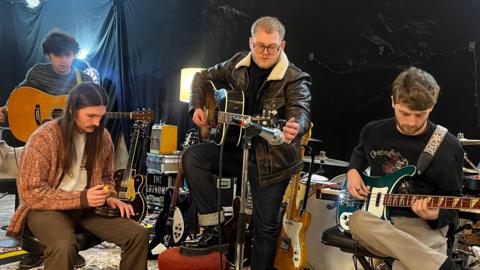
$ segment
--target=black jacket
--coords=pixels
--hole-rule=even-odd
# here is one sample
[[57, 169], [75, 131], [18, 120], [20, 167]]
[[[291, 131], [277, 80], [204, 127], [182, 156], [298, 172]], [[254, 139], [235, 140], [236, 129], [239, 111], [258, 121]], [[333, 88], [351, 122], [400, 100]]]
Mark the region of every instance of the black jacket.
[[[261, 186], [265, 186], [288, 179], [295, 173], [301, 170], [303, 163], [300, 157], [300, 143], [302, 135], [308, 131], [310, 120], [310, 105], [311, 97], [310, 92], [311, 80], [310, 76], [289, 62], [287, 56], [282, 52], [279, 60], [258, 93], [263, 93], [260, 103], [265, 110], [276, 110], [279, 118], [287, 120], [293, 117], [300, 126], [299, 134], [291, 144], [270, 145], [262, 139], [254, 140], [255, 144], [252, 147], [255, 151]], [[209, 80], [220, 82], [229, 83], [235, 91], [242, 91], [246, 93], [249, 83], [248, 70], [251, 60], [250, 52], [240, 52], [228, 60], [196, 74], [192, 83], [192, 91], [189, 110], [191, 115], [196, 108], [204, 108], [205, 92], [209, 88], [207, 84]]]

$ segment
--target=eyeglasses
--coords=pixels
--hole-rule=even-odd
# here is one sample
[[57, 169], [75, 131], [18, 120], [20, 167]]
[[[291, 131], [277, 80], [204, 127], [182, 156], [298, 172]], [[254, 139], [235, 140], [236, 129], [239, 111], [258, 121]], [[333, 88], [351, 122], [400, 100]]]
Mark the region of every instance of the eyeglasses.
[[266, 46], [262, 44], [253, 44], [253, 48], [255, 53], [261, 54], [262, 53], [267, 49], [268, 54], [274, 54], [280, 50], [281, 46], [282, 45], [277, 45], [273, 44], [268, 46]]

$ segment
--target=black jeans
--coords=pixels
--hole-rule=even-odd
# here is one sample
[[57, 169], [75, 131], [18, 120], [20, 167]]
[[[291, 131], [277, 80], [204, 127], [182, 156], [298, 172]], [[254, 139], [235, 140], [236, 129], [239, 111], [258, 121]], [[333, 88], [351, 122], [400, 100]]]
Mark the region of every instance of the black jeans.
[[[279, 217], [280, 206], [288, 183], [288, 179], [265, 187], [260, 187], [259, 183], [258, 170], [254, 158], [250, 155], [248, 175], [252, 195], [253, 205], [254, 241], [254, 246], [252, 252], [251, 266], [253, 270], [274, 269], [273, 264], [281, 219]], [[220, 147], [212, 143], [203, 143], [189, 147], [184, 153], [182, 157], [183, 162], [184, 174], [190, 189], [193, 199], [197, 206], [200, 214], [208, 214], [217, 212], [217, 191], [213, 174], [218, 174], [220, 151]], [[223, 158], [222, 175], [225, 176], [241, 178], [243, 154], [242, 150], [233, 150], [229, 149], [224, 152]]]

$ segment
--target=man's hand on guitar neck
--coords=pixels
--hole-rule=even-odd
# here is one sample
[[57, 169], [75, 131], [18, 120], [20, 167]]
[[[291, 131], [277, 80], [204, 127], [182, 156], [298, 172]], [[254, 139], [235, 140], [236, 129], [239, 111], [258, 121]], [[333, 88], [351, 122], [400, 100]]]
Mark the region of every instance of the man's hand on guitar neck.
[[413, 204], [411, 208], [414, 213], [421, 218], [425, 220], [434, 220], [438, 219], [439, 212], [439, 208], [430, 208], [428, 205], [428, 198], [425, 198], [421, 199], [416, 199]]
[[7, 106], [2, 106], [4, 107], [0, 107], [0, 123], [4, 123], [6, 120], [6, 119], [8, 112]]
[[362, 178], [358, 171], [355, 169], [350, 169], [347, 173], [347, 188], [348, 192], [358, 199], [361, 200], [365, 199], [365, 196], [367, 196], [369, 192], [368, 188], [366, 187]]
[[196, 108], [193, 115], [192, 120], [194, 123], [195, 124], [199, 127], [205, 128], [209, 126], [208, 125], [206, 121], [206, 118], [204, 110], [200, 108]]

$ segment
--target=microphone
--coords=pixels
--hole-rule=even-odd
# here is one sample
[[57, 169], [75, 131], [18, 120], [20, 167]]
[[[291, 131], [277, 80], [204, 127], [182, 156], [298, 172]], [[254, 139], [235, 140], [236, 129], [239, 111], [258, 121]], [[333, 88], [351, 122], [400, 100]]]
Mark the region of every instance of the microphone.
[[279, 145], [283, 143], [284, 137], [283, 133], [280, 129], [276, 128], [268, 128], [251, 122], [245, 125], [246, 129], [251, 129], [259, 132], [259, 136], [265, 139], [269, 144], [274, 145]]

